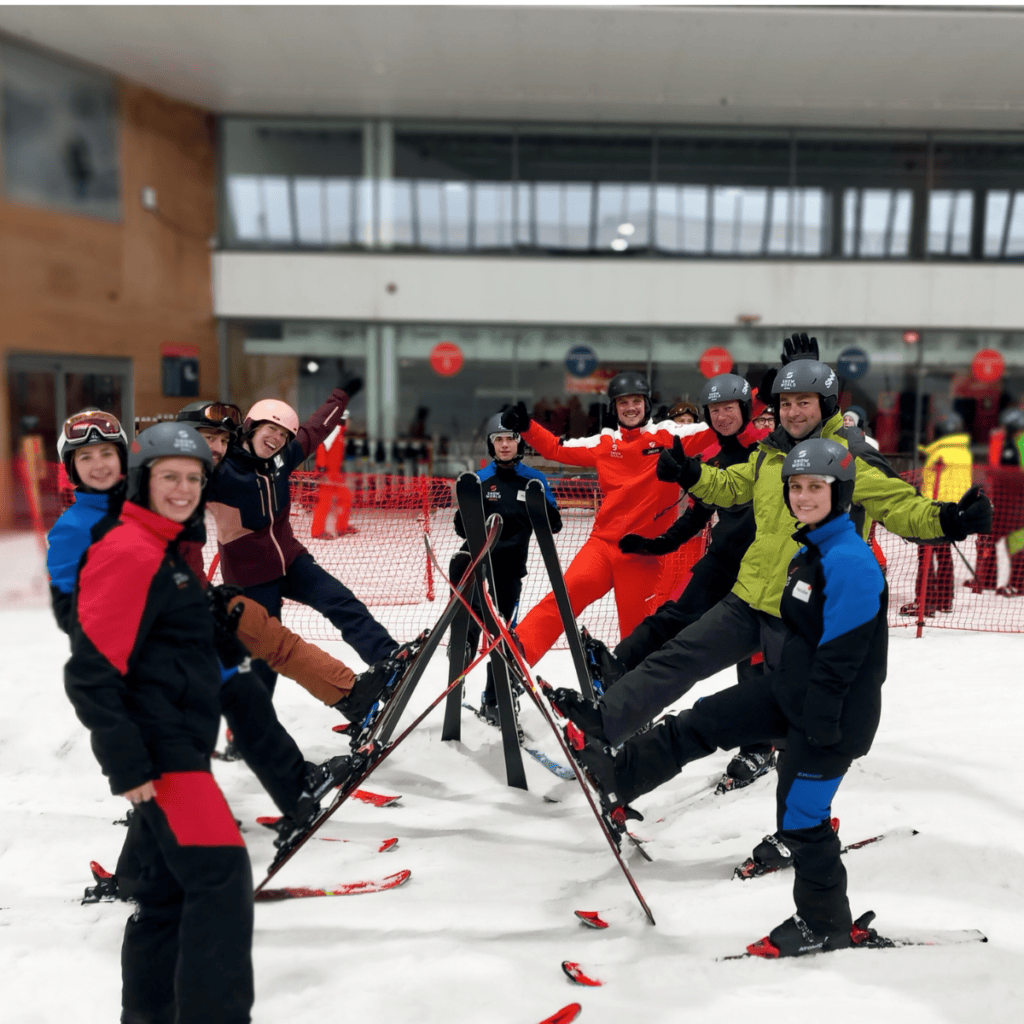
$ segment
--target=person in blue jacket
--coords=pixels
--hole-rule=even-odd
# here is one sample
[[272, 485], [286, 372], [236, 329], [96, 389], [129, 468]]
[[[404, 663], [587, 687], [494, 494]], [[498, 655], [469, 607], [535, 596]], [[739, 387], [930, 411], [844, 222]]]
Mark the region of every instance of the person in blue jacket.
[[[496, 513], [502, 517], [502, 530], [490, 556], [496, 591], [495, 598], [498, 609], [507, 621], [513, 621], [518, 605], [523, 579], [526, 575], [529, 543], [533, 530], [525, 502], [525, 486], [530, 479], [542, 481], [548, 503], [552, 532], [561, 531], [562, 523], [556, 500], [545, 475], [536, 469], [521, 464], [526, 445], [520, 434], [502, 427], [500, 412], [489, 419], [486, 426], [487, 450], [493, 461], [478, 473], [482, 486], [484, 509], [487, 516]], [[492, 673], [488, 664], [486, 687], [481, 699], [483, 716], [493, 724], [498, 725], [498, 713]], [[469, 560], [468, 545], [464, 545], [451, 559], [450, 576], [456, 584], [461, 579]], [[476, 652], [480, 631], [475, 622], [471, 622], [467, 642], [470, 651]], [[457, 510], [453, 526], [458, 536], [466, 538], [461, 515]]]
[[70, 632], [73, 593], [80, 561], [92, 541], [92, 529], [109, 514], [116, 516], [124, 497], [124, 481], [127, 470], [127, 439], [118, 417], [94, 408], [88, 408], [68, 417], [57, 440], [58, 455], [70, 480], [75, 486], [75, 501], [60, 517], [48, 533], [47, 570], [49, 575], [52, 608], [60, 628], [66, 633]]
[[760, 686], [734, 686], [699, 701], [692, 709], [664, 719], [647, 733], [628, 740], [616, 756], [595, 737], [580, 738], [579, 758], [601, 789], [604, 801], [613, 812], [672, 778], [690, 761], [749, 743], [785, 736], [785, 752], [779, 763], [777, 791], [777, 836], [793, 855], [795, 914], [747, 949], [753, 955], [771, 958], [838, 949], [865, 940], [869, 932], [853, 924], [847, 894], [847, 875], [840, 856], [841, 843], [831, 820], [831, 802], [853, 760], [868, 753], [878, 726], [887, 661], [887, 587], [879, 565], [849, 517], [857, 462], [845, 447], [830, 439], [816, 438], [795, 444], [782, 466], [783, 498], [800, 525], [794, 536], [803, 545], [791, 560], [779, 611], [786, 630], [779, 666]]

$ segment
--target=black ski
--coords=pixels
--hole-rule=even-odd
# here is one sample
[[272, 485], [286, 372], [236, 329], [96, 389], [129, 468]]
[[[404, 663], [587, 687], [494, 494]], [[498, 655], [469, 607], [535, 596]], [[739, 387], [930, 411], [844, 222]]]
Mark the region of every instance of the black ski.
[[[456, 485], [456, 497], [470, 553], [477, 563], [475, 574], [467, 572], [463, 577], [475, 575], [477, 583], [475, 592], [480, 595], [486, 590], [495, 594], [492, 568], [489, 551], [484, 551], [485, 531], [485, 518], [482, 487], [478, 476], [474, 473], [463, 473], [458, 479]], [[526, 790], [528, 786], [521, 755], [517, 718], [505, 660], [497, 653], [493, 653], [490, 661], [501, 728], [503, 751], [508, 785]], [[481, 602], [482, 623], [489, 636], [497, 638], [498, 632], [494, 617], [501, 618], [500, 613], [489, 600]], [[469, 598], [473, 591], [463, 590]]]
[[542, 555], [562, 622], [565, 635], [569, 646], [581, 693], [590, 699], [596, 699], [583, 645], [567, 591], [547, 512], [548, 505], [542, 481], [534, 479], [527, 482], [525, 489], [525, 501], [540, 551]]
[[[651, 924], [655, 924], [655, 919], [621, 853], [620, 844], [622, 835], [626, 834], [625, 821], [615, 821], [601, 807], [599, 794], [571, 751], [562, 727], [558, 723], [557, 714], [551, 705], [541, 683], [534, 678], [519, 649], [518, 644], [500, 618], [496, 616], [492, 607], [492, 615], [505, 642], [504, 649], [514, 659], [508, 665], [534, 701], [539, 711], [552, 729], [568, 763], [573, 769], [575, 776], [617, 862], [633, 892]], [[490, 595], [485, 593], [484, 599], [486, 606], [491, 604]]]
[[463, 592], [469, 586], [479, 560], [485, 557], [501, 532], [501, 518], [493, 515], [486, 524], [486, 532], [480, 552], [463, 581], [458, 585], [432, 631], [425, 635], [422, 643], [402, 677], [397, 681], [391, 698], [380, 713], [373, 718], [368, 727], [368, 732], [352, 755], [353, 761], [351, 773], [347, 781], [339, 788], [333, 801], [315, 817], [310, 827], [279, 849], [265, 877], [256, 887], [257, 894], [326, 822], [350, 796], [354, 795], [369, 776], [454, 688], [462, 685], [461, 678], [452, 683], [391, 742], [390, 737], [409, 698], [409, 690], [416, 685], [433, 653], [451, 623]]

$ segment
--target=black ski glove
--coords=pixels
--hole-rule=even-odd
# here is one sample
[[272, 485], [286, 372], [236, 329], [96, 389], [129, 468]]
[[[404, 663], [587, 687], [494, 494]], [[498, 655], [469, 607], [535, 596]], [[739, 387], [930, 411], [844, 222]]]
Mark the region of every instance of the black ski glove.
[[501, 415], [501, 424], [503, 429], [522, 434], [528, 429], [532, 421], [524, 402], [520, 401], [514, 408], [506, 409]]
[[353, 377], [339, 384], [339, 389], [346, 392], [350, 401], [363, 389], [363, 380], [359, 377]]
[[623, 536], [618, 542], [619, 550], [626, 554], [641, 553], [647, 553], [647, 539], [640, 535], [631, 533]]
[[805, 333], [795, 334], [784, 340], [781, 361], [783, 365], [799, 359], [806, 359], [819, 360], [818, 340], [814, 337], [810, 337]]
[[228, 607], [232, 599], [242, 592], [240, 588], [228, 585], [214, 586], [207, 587], [206, 594], [210, 611], [214, 624], [214, 644], [221, 666], [227, 669], [241, 666], [250, 655], [246, 647], [237, 637], [236, 633], [239, 621], [243, 613], [243, 604], [239, 601], [232, 609]]
[[666, 534], [653, 538], [645, 538], [636, 534], [627, 534], [619, 540], [619, 548], [624, 553], [638, 553], [650, 555], [662, 555], [677, 550], [677, 546]]
[[656, 468], [656, 474], [658, 479], [665, 482], [677, 482], [681, 488], [688, 490], [700, 479], [702, 463], [697, 459], [686, 455], [683, 449], [681, 440], [677, 435], [674, 440], [672, 449], [663, 449], [659, 455]]
[[773, 408], [773, 404], [774, 398], [772, 394], [772, 387], [777, 376], [778, 372], [778, 368], [771, 368], [763, 376], [757, 389], [756, 396], [766, 407]]
[[971, 534], [990, 532], [992, 527], [993, 511], [991, 503], [979, 486], [974, 486], [964, 494], [957, 503], [949, 502], [941, 504], [939, 519], [943, 534], [948, 540], [961, 541]]

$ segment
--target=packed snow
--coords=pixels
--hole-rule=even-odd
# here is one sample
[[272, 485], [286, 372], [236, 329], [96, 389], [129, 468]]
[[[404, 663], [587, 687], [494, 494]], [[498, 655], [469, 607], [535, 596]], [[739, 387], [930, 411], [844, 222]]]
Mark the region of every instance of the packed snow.
[[[466, 712], [460, 742], [442, 743], [440, 708], [421, 725], [365, 785], [403, 798], [385, 809], [350, 800], [319, 834], [349, 843], [311, 841], [274, 883], [322, 885], [379, 878], [407, 867], [413, 877], [401, 888], [374, 894], [256, 905], [256, 1024], [345, 1021], [536, 1024], [570, 1002], [582, 1003], [581, 1022], [705, 1022], [816, 1019], [840, 1022], [1006, 1022], [1019, 1020], [1024, 988], [1018, 957], [1024, 953], [1024, 805], [1020, 781], [1022, 636], [927, 630], [920, 641], [907, 630], [892, 631], [882, 724], [872, 752], [854, 765], [833, 804], [845, 843], [907, 826], [921, 832], [846, 855], [854, 914], [874, 908], [880, 931], [895, 935], [932, 929], [981, 929], [988, 944], [836, 953], [780, 962], [716, 960], [742, 950], [792, 913], [790, 872], [741, 883], [731, 873], [774, 823], [774, 776], [722, 798], [708, 795], [728, 756], [722, 753], [689, 766], [671, 783], [638, 801], [650, 864], [631, 851], [627, 859], [658, 923], [649, 925], [574, 782], [564, 782], [525, 756], [529, 792], [506, 787], [499, 734]], [[68, 644], [49, 613], [38, 548], [31, 537], [0, 538], [5, 575], [0, 585], [0, 700], [0, 806], [3, 812], [0, 906], [3, 1019], [14, 1024], [107, 1024], [119, 1018], [119, 947], [128, 905], [79, 905], [92, 858], [113, 869], [126, 830], [112, 823], [128, 805], [110, 794], [61, 685]], [[243, 764], [216, 762], [213, 770], [243, 828], [257, 879], [272, 859], [272, 834], [254, 820], [276, 810]], [[282, 678], [275, 698], [280, 715], [311, 761], [343, 751], [344, 741], [329, 729], [341, 719]], [[420, 684], [406, 718], [441, 692], [448, 668], [441, 650]], [[532, 708], [524, 706], [523, 723], [539, 748], [558, 756], [555, 739]], [[554, 651], [538, 669], [557, 684], [573, 678], [568, 653]], [[561, 973], [562, 960], [578, 961], [603, 987], [577, 988]], [[690, 691], [681, 707], [734, 681], [728, 671]], [[598, 910], [610, 929], [587, 930], [572, 913]], [[477, 702], [484, 680], [481, 668], [469, 680], [467, 698]], [[358, 666], [357, 658], [339, 641], [323, 647]], [[394, 850], [377, 853], [381, 839], [398, 837]]]

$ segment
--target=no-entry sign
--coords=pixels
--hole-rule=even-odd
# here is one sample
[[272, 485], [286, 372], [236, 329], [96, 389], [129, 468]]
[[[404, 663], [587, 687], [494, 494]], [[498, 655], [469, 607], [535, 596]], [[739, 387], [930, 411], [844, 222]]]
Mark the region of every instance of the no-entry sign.
[[974, 378], [979, 382], [990, 383], [997, 381], [1002, 377], [1005, 369], [1005, 360], [998, 351], [991, 349], [983, 349], [976, 353], [971, 364], [971, 371]]
[[711, 378], [720, 374], [727, 373], [732, 369], [734, 362], [728, 350], [720, 347], [708, 347], [701, 356], [699, 362], [699, 368], [704, 377]]
[[462, 350], [453, 342], [440, 342], [434, 346], [430, 353], [429, 360], [432, 369], [439, 375], [443, 377], [450, 377], [456, 375], [462, 368], [464, 361]]

